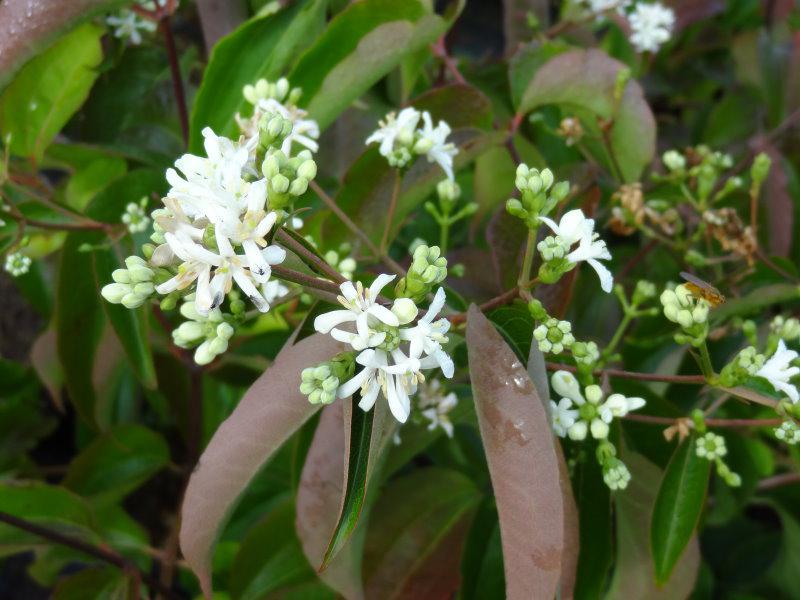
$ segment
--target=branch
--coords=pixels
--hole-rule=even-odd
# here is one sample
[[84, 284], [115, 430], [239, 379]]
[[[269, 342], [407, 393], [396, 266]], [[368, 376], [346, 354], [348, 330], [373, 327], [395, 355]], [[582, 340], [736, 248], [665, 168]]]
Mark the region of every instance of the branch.
[[[779, 418], [763, 419], [721, 419], [709, 418], [704, 420], [705, 424], [710, 427], [714, 427], [723, 428], [728, 427], [732, 428], [743, 427], [773, 427], [781, 424], [784, 420]], [[632, 413], [622, 417], [627, 420], [660, 425], [672, 425], [683, 417], [663, 417]]]
[[92, 557], [115, 566], [126, 572], [136, 573], [147, 585], [167, 598], [178, 600], [182, 597], [163, 585], [149, 574], [141, 570], [131, 561], [111, 550], [103, 549], [78, 539], [14, 516], [5, 512], [0, 511], [0, 521], [22, 530], [71, 548]]
[[[519, 297], [519, 287], [515, 287], [500, 295], [485, 302], [477, 306], [482, 312], [485, 312], [509, 303]], [[466, 321], [467, 315], [466, 311], [449, 317], [450, 323], [454, 325], [462, 323]]]
[[[697, 384], [702, 385], [706, 383], [706, 378], [702, 375], [668, 375], [634, 372], [615, 369], [596, 370], [594, 375], [601, 376], [606, 375], [613, 377], [643, 381], [650, 381], [689, 384]], [[552, 371], [563, 370], [576, 373], [577, 369], [575, 366], [560, 363], [546, 362], [546, 369]]]
[[325, 274], [328, 278], [337, 283], [342, 283], [346, 280], [339, 272], [316, 254], [307, 248], [282, 227], [277, 230], [276, 235], [280, 242], [310, 266]]
[[184, 144], [188, 146], [189, 134], [189, 120], [184, 89], [177, 51], [173, 34], [171, 29], [169, 16], [166, 16], [159, 21], [159, 27], [163, 34], [169, 62], [174, 94], [179, 116]]

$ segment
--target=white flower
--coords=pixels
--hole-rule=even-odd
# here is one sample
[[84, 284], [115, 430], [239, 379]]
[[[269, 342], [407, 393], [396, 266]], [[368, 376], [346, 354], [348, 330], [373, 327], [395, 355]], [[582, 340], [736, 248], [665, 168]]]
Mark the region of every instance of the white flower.
[[654, 52], [658, 51], [659, 47], [670, 39], [671, 32], [675, 23], [675, 16], [673, 10], [657, 2], [650, 4], [639, 1], [628, 18], [632, 31], [629, 39], [638, 52], [643, 52], [647, 51]]
[[14, 277], [17, 277], [26, 274], [29, 270], [32, 263], [31, 258], [19, 252], [11, 253], [6, 256], [5, 265], [5, 270]]
[[[314, 322], [314, 326], [317, 331], [323, 333], [330, 333], [332, 337], [340, 341], [351, 344], [354, 349], [359, 351], [382, 343], [386, 337], [386, 333], [382, 331], [377, 332], [372, 329], [378, 322], [393, 327], [398, 327], [400, 323], [398, 317], [389, 309], [376, 302], [377, 298], [383, 288], [394, 279], [394, 275], [380, 274], [369, 288], [365, 289], [360, 281], [354, 284], [348, 280], [340, 285], [342, 293], [338, 300], [346, 310], [337, 310], [317, 316]], [[356, 333], [348, 332], [338, 329], [337, 326], [354, 321], [356, 328]]]
[[133, 11], [126, 9], [122, 9], [118, 15], [114, 15], [106, 17], [106, 23], [114, 29], [114, 36], [121, 39], [129, 39], [132, 45], [139, 45], [142, 41], [142, 36], [140, 31], [151, 32], [155, 31], [156, 27], [156, 23], [151, 20], [143, 18]]
[[455, 393], [451, 392], [445, 395], [442, 391], [440, 382], [437, 378], [431, 381], [422, 383], [419, 387], [419, 406], [422, 411], [423, 417], [429, 421], [428, 430], [432, 431], [439, 427], [443, 429], [448, 437], [453, 437], [454, 428], [448, 414], [456, 407], [458, 399]]
[[618, 459], [611, 459], [608, 465], [603, 467], [603, 479], [607, 486], [612, 490], [624, 490], [627, 486], [631, 478], [630, 472], [625, 464]]
[[588, 0], [588, 4], [591, 11], [595, 13], [601, 13], [613, 9], [620, 11], [630, 4], [630, 0]]
[[800, 368], [795, 366], [790, 366], [791, 362], [795, 360], [799, 355], [796, 351], [787, 349], [784, 340], [781, 339], [775, 352], [757, 372], [756, 375], [764, 378], [778, 391], [784, 392], [793, 403], [797, 403], [800, 398], [797, 387], [789, 383], [790, 379], [800, 373]]
[[275, 300], [286, 296], [289, 292], [289, 288], [284, 285], [279, 281], [274, 279], [272, 279], [261, 286], [261, 292], [268, 303], [272, 304]]
[[145, 212], [145, 208], [147, 199], [143, 198], [139, 204], [132, 202], [127, 204], [125, 211], [121, 218], [122, 222], [126, 225], [128, 230], [131, 234], [143, 232], [147, 229], [150, 223], [150, 219]]
[[[394, 417], [402, 424], [406, 421], [410, 413], [410, 399], [409, 394], [415, 392], [417, 382], [421, 380], [419, 372], [420, 364], [418, 359], [408, 357], [398, 349], [388, 352], [379, 349], [367, 348], [356, 357], [356, 362], [365, 367], [337, 390], [337, 397], [345, 399], [360, 389], [361, 397], [358, 407], [367, 412], [373, 407], [380, 392], [382, 392]], [[395, 363], [389, 363], [390, 357]]]
[[562, 398], [557, 404], [551, 400], [551, 419], [552, 427], [557, 436], [562, 437], [566, 437], [568, 431], [575, 423], [579, 415], [578, 410], [572, 408], [572, 401], [568, 398]]
[[594, 232], [594, 220], [586, 218], [580, 208], [565, 213], [558, 224], [546, 217], [539, 217], [545, 224], [570, 247], [577, 243], [577, 247], [568, 254], [566, 258], [573, 263], [585, 261], [595, 270], [600, 280], [601, 288], [607, 293], [611, 291], [613, 284], [613, 277], [609, 270], [598, 261], [612, 259], [604, 241], [599, 238], [599, 234]]
[[389, 113], [384, 120], [379, 122], [380, 127], [367, 138], [365, 142], [368, 145], [374, 142], [379, 142], [379, 151], [382, 156], [388, 157], [398, 150], [397, 146], [404, 147], [409, 147], [413, 144], [416, 128], [421, 116], [416, 109], [409, 107], [404, 109], [397, 115], [393, 112]]
[[443, 288], [439, 288], [425, 315], [418, 319], [416, 326], [411, 328], [405, 328], [400, 331], [400, 339], [410, 342], [409, 356], [420, 358], [424, 352], [425, 357], [422, 361], [422, 368], [440, 367], [446, 378], [452, 378], [454, 371], [454, 364], [452, 360], [442, 348], [441, 344], [449, 341], [445, 334], [449, 331], [450, 323], [448, 319], [442, 318], [434, 322], [434, 320], [444, 306], [446, 296]]
[[603, 404], [599, 406], [598, 410], [602, 420], [607, 423], [611, 422], [613, 418], [618, 418], [626, 416], [629, 412], [640, 409], [646, 404], [645, 400], [639, 397], [632, 397], [628, 398], [621, 394], [611, 394]]
[[449, 180], [453, 180], [453, 157], [459, 152], [454, 144], [446, 141], [451, 131], [449, 124], [440, 120], [437, 126], [433, 127], [431, 115], [426, 111], [422, 112], [423, 128], [418, 134], [419, 138], [413, 147], [417, 153], [426, 155], [429, 162], [437, 162], [445, 172]]

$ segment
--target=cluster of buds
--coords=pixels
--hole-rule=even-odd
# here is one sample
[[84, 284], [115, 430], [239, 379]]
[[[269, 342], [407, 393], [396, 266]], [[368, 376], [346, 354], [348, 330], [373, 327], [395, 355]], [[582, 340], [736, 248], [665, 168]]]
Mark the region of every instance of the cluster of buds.
[[596, 343], [592, 341], [587, 342], [577, 341], [572, 344], [571, 351], [580, 372], [586, 371], [591, 372], [600, 358], [600, 351]]
[[668, 289], [661, 293], [660, 299], [664, 310], [664, 314], [667, 319], [680, 325], [682, 332], [675, 335], [676, 343], [683, 344], [689, 343], [696, 347], [700, 345], [705, 341], [708, 331], [708, 314], [710, 307], [709, 303], [704, 299], [695, 297], [686, 285], [679, 285], [673, 290]]
[[351, 248], [348, 243], [342, 243], [337, 250], [330, 250], [324, 253], [323, 257], [326, 262], [333, 267], [347, 280], [352, 280], [357, 267], [355, 259], [350, 256]]
[[227, 350], [229, 341], [235, 331], [233, 327], [224, 314], [217, 308], [211, 309], [206, 315], [198, 312], [194, 302], [194, 294], [189, 294], [180, 308], [180, 314], [188, 320], [172, 331], [172, 337], [176, 346], [183, 348], [195, 348], [194, 359], [198, 365], [205, 365], [210, 363], [219, 355]]
[[630, 481], [631, 475], [626, 465], [618, 458], [615, 446], [606, 440], [598, 444], [596, 451], [596, 457], [601, 468], [605, 484], [613, 491], [624, 490]]
[[[800, 338], [800, 320], [793, 317], [787, 318], [781, 315], [774, 317], [770, 324], [770, 335], [776, 338], [774, 345], [777, 345], [777, 339], [782, 339], [788, 342], [794, 341]], [[769, 340], [768, 347], [772, 345]]]
[[294, 199], [304, 194], [307, 190], [309, 182], [316, 177], [317, 167], [309, 150], [300, 151], [296, 156], [289, 158], [280, 150], [270, 150], [262, 164], [262, 171], [267, 181], [267, 188], [270, 208], [274, 210], [284, 209], [292, 203]]
[[696, 455], [709, 461], [715, 463], [717, 474], [731, 487], [739, 487], [741, 484], [741, 478], [737, 473], [733, 472], [723, 459], [727, 454], [727, 450], [725, 439], [721, 436], [711, 432], [707, 432], [697, 438], [695, 448]]
[[342, 382], [346, 381], [353, 376], [355, 365], [352, 352], [346, 352], [336, 356], [331, 360], [309, 368], [304, 369], [301, 373], [301, 380], [300, 391], [308, 397], [310, 404], [331, 404], [336, 398], [336, 392]]
[[22, 276], [28, 272], [32, 263], [32, 261], [30, 257], [19, 252], [15, 252], [7, 255], [5, 261], [4, 267], [6, 272], [8, 272], [11, 276], [16, 277]]
[[757, 375], [758, 372], [763, 366], [766, 361], [766, 357], [762, 354], [758, 353], [755, 347], [750, 346], [740, 351], [732, 361], [723, 367], [720, 373], [719, 378], [720, 385], [727, 387], [733, 387], [742, 384], [749, 378]]
[[109, 302], [116, 304], [121, 304], [127, 308], [132, 309], [140, 306], [154, 293], [154, 271], [150, 268], [145, 260], [137, 256], [130, 256], [124, 260], [127, 268], [117, 269], [111, 273], [114, 282], [104, 286], [101, 291], [102, 296]]
[[571, 331], [571, 326], [570, 322], [551, 317], [534, 329], [533, 334], [533, 338], [537, 341], [539, 349], [545, 353], [561, 354], [564, 350], [572, 347], [575, 341], [575, 339]]
[[280, 147], [293, 131], [293, 125], [291, 120], [276, 112], [267, 111], [259, 115], [258, 128], [258, 141], [257, 156], [264, 156], [268, 149], [272, 147]]
[[728, 154], [712, 150], [706, 146], [702, 145], [687, 149], [684, 154], [674, 150], [669, 150], [663, 154], [662, 161], [668, 172], [666, 176], [654, 175], [654, 179], [671, 182], [683, 186], [688, 200], [702, 208], [707, 207], [710, 203], [718, 201], [733, 192], [743, 187], [743, 182], [741, 178], [736, 176], [728, 177], [720, 188], [718, 184], [722, 174], [733, 166], [732, 157]]
[[125, 211], [122, 216], [121, 219], [131, 234], [140, 233], [147, 230], [150, 223], [150, 219], [147, 215], [146, 208], [148, 200], [147, 197], [143, 197], [138, 203], [132, 202], [127, 204]]
[[411, 264], [405, 276], [397, 284], [395, 290], [398, 297], [409, 298], [415, 302], [421, 302], [435, 286], [443, 281], [447, 275], [447, 259], [442, 255], [439, 246], [428, 246], [420, 243], [414, 250]]
[[255, 105], [264, 100], [273, 100], [290, 105], [294, 105], [299, 101], [302, 91], [299, 87], [291, 88], [289, 81], [284, 77], [275, 82], [271, 82], [263, 78], [258, 80], [255, 84], [248, 84], [243, 87], [243, 95], [249, 103]]
[[559, 202], [565, 198], [569, 192], [570, 184], [566, 181], [555, 183], [552, 171], [546, 168], [540, 171], [521, 163], [517, 168], [515, 184], [520, 193], [520, 199], [511, 198], [506, 203], [506, 209], [510, 214], [523, 220], [529, 228], [534, 229], [539, 226], [539, 217], [548, 215]]

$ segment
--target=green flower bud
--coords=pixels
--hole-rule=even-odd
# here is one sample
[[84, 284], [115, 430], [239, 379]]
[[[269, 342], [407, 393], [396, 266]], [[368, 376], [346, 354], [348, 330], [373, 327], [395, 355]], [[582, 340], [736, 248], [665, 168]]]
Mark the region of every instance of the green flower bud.
[[130, 285], [123, 283], [112, 283], [104, 286], [101, 290], [101, 294], [105, 300], [113, 304], [120, 304], [125, 296], [131, 294], [132, 290]]
[[751, 167], [751, 178], [755, 187], [760, 187], [768, 175], [771, 167], [771, 158], [765, 153], [761, 151], [755, 158]]

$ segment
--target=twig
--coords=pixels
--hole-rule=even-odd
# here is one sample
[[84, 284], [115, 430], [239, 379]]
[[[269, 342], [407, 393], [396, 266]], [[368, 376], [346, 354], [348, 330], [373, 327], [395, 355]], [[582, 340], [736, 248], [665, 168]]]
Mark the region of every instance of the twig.
[[340, 293], [339, 287], [334, 283], [328, 280], [319, 278], [315, 276], [303, 273], [278, 265], [274, 265], [271, 269], [274, 274], [282, 279], [305, 286], [306, 287], [326, 292], [335, 296]]
[[189, 134], [189, 120], [184, 89], [174, 37], [170, 25], [170, 20], [169, 16], [164, 16], [159, 22], [159, 27], [162, 31], [168, 56], [173, 86], [173, 90], [178, 110], [184, 144], [188, 146]]
[[[764, 427], [780, 425], [783, 420], [779, 418], [765, 419], [721, 419], [709, 418], [704, 420], [705, 424], [710, 427], [724, 428], [753, 427]], [[627, 420], [635, 421], [660, 425], [672, 425], [680, 418], [664, 417], [631, 413], [622, 417]]]
[[[636, 372], [614, 369], [606, 369], [595, 371], [595, 375], [600, 376], [606, 374], [612, 377], [643, 381], [650, 381], [687, 384], [705, 384], [707, 379], [702, 375], [664, 375], [660, 374]], [[546, 368], [551, 371], [564, 370], [576, 373], [577, 369], [575, 366], [560, 363], [546, 362]]]
[[793, 484], [800, 483], [800, 473], [785, 473], [777, 475], [762, 480], [757, 484], [757, 489], [762, 491]]
[[71, 548], [92, 557], [115, 566], [126, 572], [133, 573], [155, 591], [170, 599], [181, 599], [179, 595], [163, 585], [149, 574], [141, 570], [131, 561], [113, 551], [100, 548], [76, 538], [36, 524], [4, 512], [0, 511], [0, 521], [14, 527]]
[[291, 250], [302, 260], [311, 266], [315, 267], [332, 280], [338, 283], [344, 282], [345, 278], [334, 268], [321, 258], [307, 248], [293, 237], [285, 229], [281, 228], [276, 232], [276, 236], [282, 244]]
[[460, 72], [455, 62], [449, 54], [445, 44], [445, 37], [443, 34], [436, 42], [431, 44], [430, 48], [433, 54], [442, 61], [445, 67], [459, 84], [467, 84], [466, 80]]
[[321, 188], [317, 182], [312, 180], [309, 185], [323, 202], [344, 224], [353, 233], [360, 239], [361, 239], [374, 256], [380, 260], [397, 275], [401, 277], [405, 276], [405, 269], [387, 255], [382, 255], [377, 247], [363, 230], [357, 226], [326, 192]]

